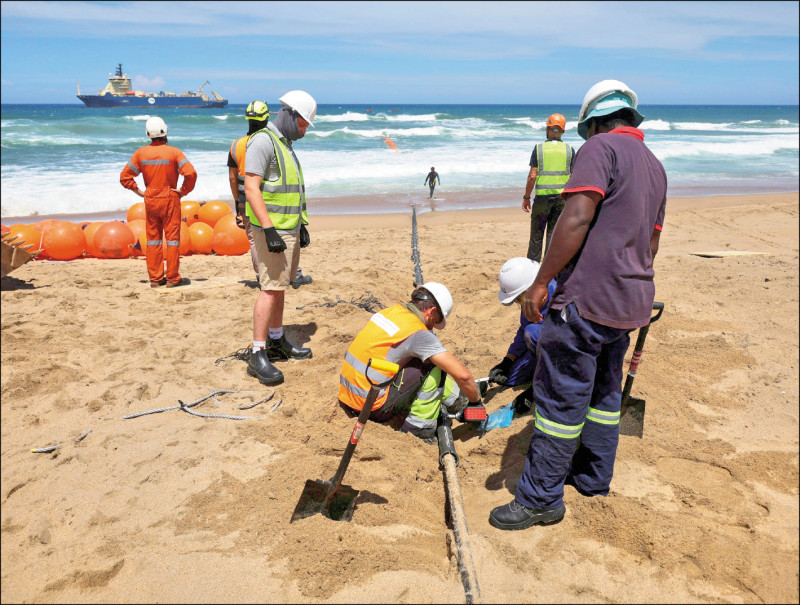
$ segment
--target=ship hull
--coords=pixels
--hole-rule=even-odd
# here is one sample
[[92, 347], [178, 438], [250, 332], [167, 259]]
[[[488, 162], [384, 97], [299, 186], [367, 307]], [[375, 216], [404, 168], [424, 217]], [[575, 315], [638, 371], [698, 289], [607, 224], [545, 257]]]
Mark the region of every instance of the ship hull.
[[220, 101], [213, 100], [206, 101], [200, 98], [184, 97], [144, 97], [128, 96], [122, 97], [109, 94], [105, 95], [76, 95], [88, 107], [97, 108], [119, 107], [148, 108], [224, 108], [228, 103], [227, 99]]

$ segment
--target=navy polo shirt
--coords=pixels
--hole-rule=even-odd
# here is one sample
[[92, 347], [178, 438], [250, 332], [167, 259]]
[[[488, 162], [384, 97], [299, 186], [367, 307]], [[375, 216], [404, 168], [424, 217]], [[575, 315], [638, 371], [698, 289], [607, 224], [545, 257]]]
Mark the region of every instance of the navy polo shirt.
[[654, 230], [661, 230], [665, 214], [667, 183], [666, 173], [661, 163], [644, 143], [644, 133], [637, 128], [625, 127], [592, 136], [577, 152], [574, 169], [562, 195], [567, 201], [571, 192], [594, 191], [604, 196], [597, 206], [594, 219], [588, 231], [582, 247], [557, 276], [557, 286], [550, 309], [561, 309], [574, 302], [580, 316], [606, 326], [623, 329], [638, 328], [649, 324], [655, 292], [650, 240]]

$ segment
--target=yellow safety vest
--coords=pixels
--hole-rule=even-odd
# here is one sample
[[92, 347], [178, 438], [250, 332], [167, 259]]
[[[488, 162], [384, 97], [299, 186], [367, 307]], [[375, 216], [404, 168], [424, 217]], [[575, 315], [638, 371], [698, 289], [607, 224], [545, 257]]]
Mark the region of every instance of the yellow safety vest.
[[556, 140], [550, 140], [536, 145], [536, 155], [538, 168], [534, 195], [553, 195], [562, 193], [570, 176], [570, 168], [573, 152], [572, 148], [564, 142]]
[[[299, 162], [293, 152], [272, 132], [266, 128], [253, 133], [248, 139], [261, 133], [267, 134], [272, 140], [278, 164], [279, 175], [275, 181], [268, 181], [262, 177], [261, 189], [263, 200], [266, 206], [271, 221], [276, 229], [287, 230], [294, 229], [302, 218], [302, 224], [308, 224], [303, 176]], [[246, 212], [251, 223], [260, 227], [260, 223], [253, 212], [249, 202], [246, 203]]]
[[[354, 410], [361, 410], [371, 386], [366, 375], [367, 362], [371, 359], [385, 360], [391, 347], [419, 331], [428, 329], [420, 318], [402, 304], [397, 304], [373, 315], [367, 324], [356, 337], [346, 353], [340, 376], [339, 399]], [[369, 375], [374, 383], [384, 382], [392, 377], [383, 374], [370, 366]], [[386, 402], [389, 386], [380, 390], [372, 409], [378, 409]]]

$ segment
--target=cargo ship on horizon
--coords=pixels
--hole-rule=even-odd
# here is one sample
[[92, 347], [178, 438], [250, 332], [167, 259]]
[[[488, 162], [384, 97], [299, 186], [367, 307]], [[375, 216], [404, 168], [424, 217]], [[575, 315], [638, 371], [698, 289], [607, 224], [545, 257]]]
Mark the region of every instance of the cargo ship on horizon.
[[98, 91], [98, 95], [81, 95], [79, 82], [77, 97], [88, 107], [145, 107], [216, 108], [222, 108], [228, 104], [228, 100], [222, 97], [212, 90], [213, 98], [202, 92], [203, 87], [211, 82], [206, 81], [197, 91], [190, 91], [179, 94], [162, 91], [154, 93], [132, 90], [130, 78], [122, 72], [122, 64], [118, 64], [115, 75], [109, 76], [109, 81], [105, 89]]

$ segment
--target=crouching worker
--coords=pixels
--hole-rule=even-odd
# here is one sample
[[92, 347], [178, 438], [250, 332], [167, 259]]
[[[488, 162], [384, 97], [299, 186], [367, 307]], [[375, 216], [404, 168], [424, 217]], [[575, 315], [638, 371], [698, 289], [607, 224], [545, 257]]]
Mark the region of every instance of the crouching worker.
[[[532, 381], [537, 359], [536, 352], [542, 321], [530, 322], [521, 311], [521, 301], [523, 295], [533, 283], [539, 271], [540, 263], [525, 257], [516, 257], [505, 262], [500, 271], [498, 300], [507, 307], [515, 303], [520, 305], [520, 324], [513, 341], [503, 359], [488, 372], [490, 381], [502, 386], [509, 387], [529, 385], [527, 389], [518, 395], [514, 401], [514, 410], [519, 414], [527, 413], [532, 408]], [[547, 308], [556, 286], [556, 281], [552, 279], [548, 285], [548, 294], [542, 308]]]
[[[374, 314], [356, 337], [346, 353], [340, 376], [339, 403], [352, 416], [356, 416], [364, 405], [370, 386], [365, 373], [369, 358], [384, 360], [397, 364], [400, 369], [391, 385], [380, 390], [369, 417], [373, 421], [384, 422], [399, 414], [407, 414], [402, 429], [424, 439], [435, 438], [438, 416], [443, 405], [449, 414], [457, 414], [469, 405], [481, 405], [479, 390], [473, 376], [441, 343], [431, 329], [443, 329], [453, 307], [452, 295], [445, 286], [436, 282], [427, 282], [413, 291], [410, 303], [400, 303]], [[388, 377], [370, 367], [370, 378], [376, 383], [385, 381]]]

